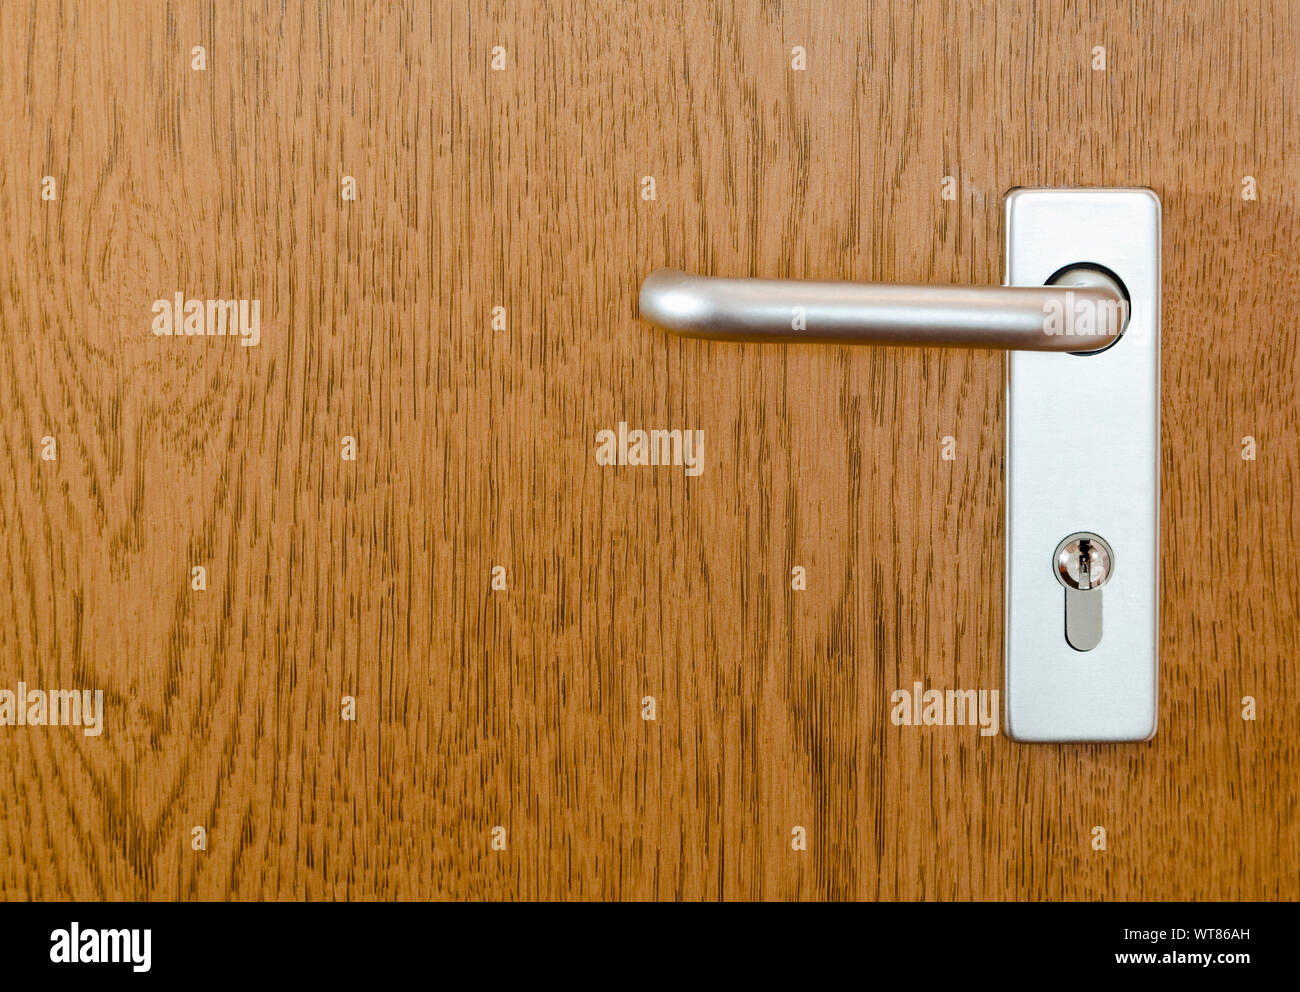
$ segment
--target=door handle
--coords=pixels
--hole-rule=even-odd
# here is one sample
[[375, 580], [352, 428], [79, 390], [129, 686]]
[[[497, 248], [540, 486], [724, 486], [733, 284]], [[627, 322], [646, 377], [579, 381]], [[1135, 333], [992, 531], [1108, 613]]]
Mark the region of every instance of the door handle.
[[[1072, 267], [1054, 276], [1051, 287], [990, 287], [890, 285], [698, 276], [662, 268], [643, 280], [639, 303], [642, 316], [660, 327], [688, 337], [738, 341], [937, 346], [1064, 352], [1092, 352], [1112, 344], [1123, 330], [1127, 315], [1127, 300], [1121, 285], [1099, 268]], [[1089, 321], [1064, 319], [1088, 312]]]
[[1160, 287], [1160, 202], [1146, 189], [1020, 189], [1005, 197], [1005, 285], [1001, 287], [906, 286], [705, 277], [662, 268], [645, 278], [639, 294], [643, 318], [684, 336], [735, 341], [855, 343], [1007, 349], [1004, 722], [1008, 736], [1021, 741], [1132, 741], [1153, 737], [1157, 722], [1158, 638]]

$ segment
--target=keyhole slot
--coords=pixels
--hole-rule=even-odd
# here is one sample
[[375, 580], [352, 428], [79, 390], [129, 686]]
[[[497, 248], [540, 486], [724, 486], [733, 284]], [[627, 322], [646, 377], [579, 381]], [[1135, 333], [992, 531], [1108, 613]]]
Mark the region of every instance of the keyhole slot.
[[1053, 555], [1053, 573], [1064, 588], [1064, 633], [1067, 643], [1076, 651], [1085, 652], [1095, 649], [1101, 641], [1103, 627], [1102, 590], [1114, 570], [1114, 555], [1108, 543], [1092, 532], [1078, 532], [1068, 536], [1059, 543]]

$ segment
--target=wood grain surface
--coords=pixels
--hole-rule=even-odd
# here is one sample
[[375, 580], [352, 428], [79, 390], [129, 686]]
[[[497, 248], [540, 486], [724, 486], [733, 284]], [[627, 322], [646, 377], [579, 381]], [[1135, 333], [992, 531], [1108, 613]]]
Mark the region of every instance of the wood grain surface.
[[[1294, 899], [1300, 897], [1300, 523], [1299, 367], [1300, 5], [1191, 3], [957, 4], [722, 3], [29, 3], [0, 7], [0, 684], [104, 690], [104, 734], [63, 727], [0, 727], [0, 895], [7, 899]], [[1150, 744], [1031, 747], [962, 727], [895, 727], [888, 695], [898, 687], [1001, 688], [1003, 356], [993, 352], [719, 344], [673, 339], [637, 318], [639, 280], [665, 263], [708, 274], [910, 282], [1000, 282], [1001, 195], [1015, 185], [1150, 185], [1164, 200], [1161, 728]], [[152, 335], [150, 305], [175, 293], [262, 300], [261, 343]], [[598, 467], [594, 435], [618, 425], [704, 430], [704, 470]], [[792, 566], [807, 568], [808, 590], [791, 591]]]

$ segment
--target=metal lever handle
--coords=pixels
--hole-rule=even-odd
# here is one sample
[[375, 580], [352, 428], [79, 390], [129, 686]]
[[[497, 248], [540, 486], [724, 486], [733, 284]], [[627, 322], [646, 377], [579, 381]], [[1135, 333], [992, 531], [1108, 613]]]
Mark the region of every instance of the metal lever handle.
[[[1012, 287], [920, 286], [705, 277], [662, 268], [644, 279], [640, 293], [640, 313], [649, 321], [684, 336], [717, 340], [961, 347], [1059, 352], [1092, 352], [1112, 344], [1127, 320], [1127, 304], [1122, 288], [1099, 270], [1081, 267], [1066, 270], [1049, 287]], [[1079, 314], [1088, 314], [1088, 320], [1073, 320]]]

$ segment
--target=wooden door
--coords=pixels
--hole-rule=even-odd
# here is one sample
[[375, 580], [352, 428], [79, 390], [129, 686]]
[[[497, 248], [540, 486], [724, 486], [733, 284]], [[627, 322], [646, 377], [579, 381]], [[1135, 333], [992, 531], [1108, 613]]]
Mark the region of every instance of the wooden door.
[[[980, 4], [664, 3], [154, 4], [7, 4], [0, 13], [0, 686], [103, 691], [102, 734], [67, 726], [0, 726], [0, 895], [7, 899], [768, 899], [1293, 899], [1300, 897], [1297, 367], [1300, 8], [1282, 0], [1240, 13], [1209, 3]], [[710, 274], [933, 283], [1001, 280], [1001, 196], [1017, 185], [1151, 186], [1164, 206], [1161, 723], [1153, 742], [1118, 746], [1023, 746], [968, 726], [898, 726], [890, 716], [895, 689], [1001, 688], [1004, 356], [994, 352], [705, 343], [671, 338], [637, 317], [639, 280], [662, 264]], [[598, 433], [619, 427], [703, 431], [700, 469], [598, 465]], [[260, 338], [154, 333], [154, 302], [258, 299]]]

